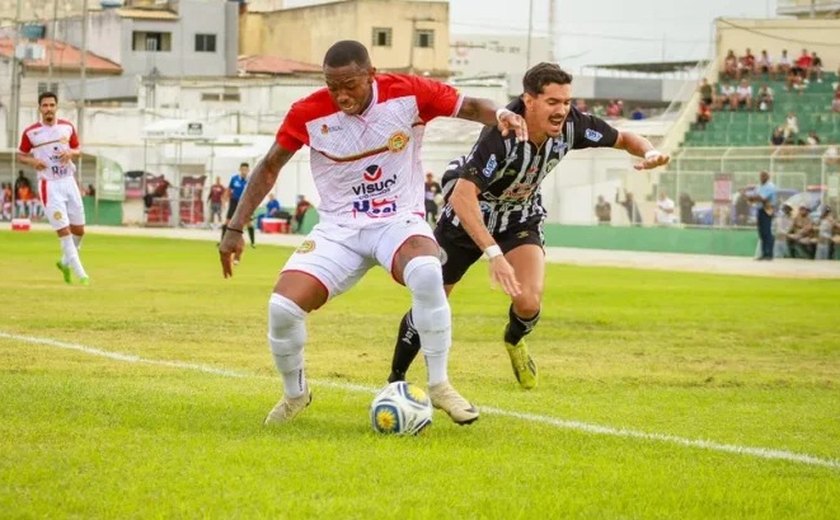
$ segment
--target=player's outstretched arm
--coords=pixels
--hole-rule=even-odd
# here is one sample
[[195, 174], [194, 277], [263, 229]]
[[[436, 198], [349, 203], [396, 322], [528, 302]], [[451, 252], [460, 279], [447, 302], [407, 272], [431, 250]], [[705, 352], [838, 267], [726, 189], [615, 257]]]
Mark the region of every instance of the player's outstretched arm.
[[487, 255], [490, 262], [490, 275], [493, 282], [499, 284], [509, 296], [518, 296], [521, 292], [521, 287], [515, 275], [514, 270], [505, 258], [501, 250], [485, 226], [479, 204], [478, 197], [480, 191], [477, 185], [465, 179], [458, 179], [449, 200], [451, 205], [462, 225], [477, 246]]
[[491, 100], [480, 98], [465, 97], [458, 113], [456, 117], [481, 123], [487, 126], [497, 126], [503, 136], [507, 136], [509, 132], [514, 131], [518, 141], [523, 142], [528, 140], [528, 134], [527, 125], [524, 118], [506, 108], [499, 108]]
[[645, 138], [634, 133], [630, 132], [620, 131], [614, 147], [615, 148], [624, 150], [633, 155], [644, 159], [633, 167], [638, 170], [650, 169], [667, 164], [670, 160], [670, 156], [662, 153], [655, 149], [651, 143]]
[[244, 246], [243, 233], [243, 228], [250, 220], [253, 213], [274, 185], [281, 169], [295, 153], [274, 143], [266, 155], [257, 165], [250, 176], [249, 181], [219, 246], [220, 258], [225, 278], [232, 276], [232, 262], [234, 254], [241, 255]]

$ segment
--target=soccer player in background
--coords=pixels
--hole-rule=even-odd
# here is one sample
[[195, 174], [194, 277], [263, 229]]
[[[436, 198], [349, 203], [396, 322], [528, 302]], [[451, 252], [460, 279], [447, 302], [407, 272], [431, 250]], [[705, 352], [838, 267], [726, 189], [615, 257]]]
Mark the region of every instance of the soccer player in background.
[[[484, 253], [489, 259], [491, 277], [511, 298], [507, 324], [504, 329], [503, 340], [517, 380], [524, 389], [534, 388], [538, 382], [537, 368], [526, 347], [524, 337], [531, 332], [539, 320], [544, 281], [544, 251], [543, 222], [547, 213], [541, 201], [540, 184], [570, 150], [594, 147], [609, 147], [622, 149], [644, 160], [635, 165], [635, 169], [648, 169], [667, 164], [669, 157], [655, 150], [648, 140], [634, 133], [618, 131], [602, 120], [572, 106], [572, 76], [555, 64], [540, 63], [527, 71], [523, 79], [524, 93], [507, 108], [525, 118], [530, 139], [523, 143], [491, 126], [484, 129], [469, 155], [452, 161], [442, 179], [446, 203], [434, 234], [442, 250], [444, 283], [447, 296], [466, 272]], [[416, 315], [412, 309], [404, 316], [400, 325], [389, 381], [404, 380], [406, 372], [419, 349], [415, 327]]]
[[56, 264], [67, 284], [71, 283], [71, 268], [82, 285], [88, 285], [90, 280], [81, 262], [79, 251], [84, 234], [85, 214], [79, 185], [75, 176], [76, 168], [72, 160], [81, 154], [78, 137], [74, 126], [70, 121], [57, 118], [57, 95], [51, 92], [43, 92], [38, 96], [39, 112], [42, 119], [24, 130], [19, 147], [18, 160], [36, 169], [39, 186], [39, 195], [49, 222], [58, 235], [61, 245], [62, 257]]
[[284, 266], [269, 301], [268, 342], [284, 384], [284, 396], [265, 419], [266, 424], [289, 422], [312, 401], [304, 371], [305, 316], [352, 286], [377, 263], [410, 290], [419, 344], [426, 358], [430, 399], [434, 406], [445, 411], [458, 424], [472, 423], [480, 413], [450, 385], [446, 371], [451, 340], [451, 314], [443, 286], [439, 249], [424, 218], [424, 175], [417, 155], [424, 123], [440, 116], [452, 116], [498, 126], [501, 132], [528, 139], [523, 119], [509, 110], [498, 108], [491, 101], [465, 97], [450, 86], [418, 76], [376, 73], [366, 48], [357, 41], [338, 41], [326, 53], [323, 64], [326, 87], [293, 104], [277, 133], [276, 140], [254, 172], [219, 248], [224, 277], [232, 276], [231, 257], [243, 250], [242, 227], [277, 180], [279, 171], [302, 145], [310, 146], [311, 169], [320, 198], [320, 221]]
[[[229, 199], [227, 215], [225, 222], [222, 227], [222, 237], [223, 237], [248, 183], [248, 179], [250, 167], [247, 162], [240, 163], [239, 173], [232, 176], [228, 187], [229, 193]], [[249, 237], [251, 247], [255, 248], [255, 232], [250, 217], [246, 225]], [[239, 257], [236, 256], [237, 262]]]

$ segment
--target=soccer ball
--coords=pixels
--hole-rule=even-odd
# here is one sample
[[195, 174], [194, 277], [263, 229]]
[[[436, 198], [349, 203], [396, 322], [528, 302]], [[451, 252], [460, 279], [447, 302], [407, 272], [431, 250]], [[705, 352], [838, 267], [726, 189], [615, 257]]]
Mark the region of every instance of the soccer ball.
[[404, 381], [397, 381], [390, 384], [380, 391], [373, 400], [370, 409], [371, 423], [374, 431], [385, 434], [408, 435], [416, 435], [432, 423], [432, 407], [430, 399], [424, 390], [417, 386]]

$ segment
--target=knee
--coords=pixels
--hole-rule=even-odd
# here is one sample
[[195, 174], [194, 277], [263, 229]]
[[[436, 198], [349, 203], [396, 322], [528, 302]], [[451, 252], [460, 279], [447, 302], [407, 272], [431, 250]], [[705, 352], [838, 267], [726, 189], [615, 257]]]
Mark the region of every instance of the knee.
[[268, 334], [271, 341], [272, 350], [279, 354], [292, 353], [292, 351], [302, 346], [305, 339], [305, 319], [306, 313], [293, 301], [275, 292], [270, 299], [268, 309]]
[[530, 318], [536, 315], [540, 312], [541, 304], [541, 293], [535, 292], [524, 291], [521, 295], [513, 300], [513, 305], [515, 313], [522, 318]]
[[442, 267], [439, 258], [432, 256], [419, 256], [410, 260], [405, 267], [403, 277], [406, 285], [412, 293], [415, 298], [426, 299], [439, 299], [441, 296], [445, 301], [445, 293], [443, 287]]

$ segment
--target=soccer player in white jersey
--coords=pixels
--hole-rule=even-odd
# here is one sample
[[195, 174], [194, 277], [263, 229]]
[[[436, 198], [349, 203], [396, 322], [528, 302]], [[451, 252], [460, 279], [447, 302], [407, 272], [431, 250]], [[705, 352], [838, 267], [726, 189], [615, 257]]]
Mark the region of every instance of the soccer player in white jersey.
[[280, 170], [303, 144], [310, 147], [311, 169], [320, 198], [320, 221], [284, 266], [269, 301], [268, 342], [284, 386], [284, 396], [266, 417], [265, 424], [283, 423], [294, 418], [312, 401], [304, 371], [305, 316], [352, 286], [376, 263], [389, 270], [394, 280], [411, 290], [414, 319], [427, 365], [429, 392], [433, 404], [447, 413], [457, 424], [469, 424], [478, 418], [479, 412], [451, 386], [447, 374], [448, 354], [451, 341], [451, 313], [444, 290], [438, 247], [424, 217], [424, 172], [417, 157], [421, 135], [419, 126], [439, 116], [457, 117], [496, 126], [527, 141], [525, 120], [507, 109], [497, 109], [492, 101], [462, 96], [450, 86], [418, 76], [376, 73], [365, 47], [357, 41], [339, 41], [326, 52], [323, 67], [327, 86], [293, 104], [277, 133], [276, 141], [255, 169], [219, 247], [224, 277], [232, 276], [232, 258], [243, 251], [242, 228], [276, 181]]
[[21, 162], [35, 168], [38, 177], [39, 194], [46, 216], [60, 239], [62, 256], [56, 265], [62, 273], [65, 283], [71, 283], [71, 268], [82, 285], [88, 285], [90, 280], [81, 262], [79, 250], [84, 233], [85, 215], [79, 186], [75, 176], [76, 168], [72, 160], [80, 155], [80, 145], [74, 125], [67, 120], [57, 118], [57, 94], [43, 91], [38, 98], [41, 121], [33, 124], [24, 130], [20, 143], [18, 157]]

